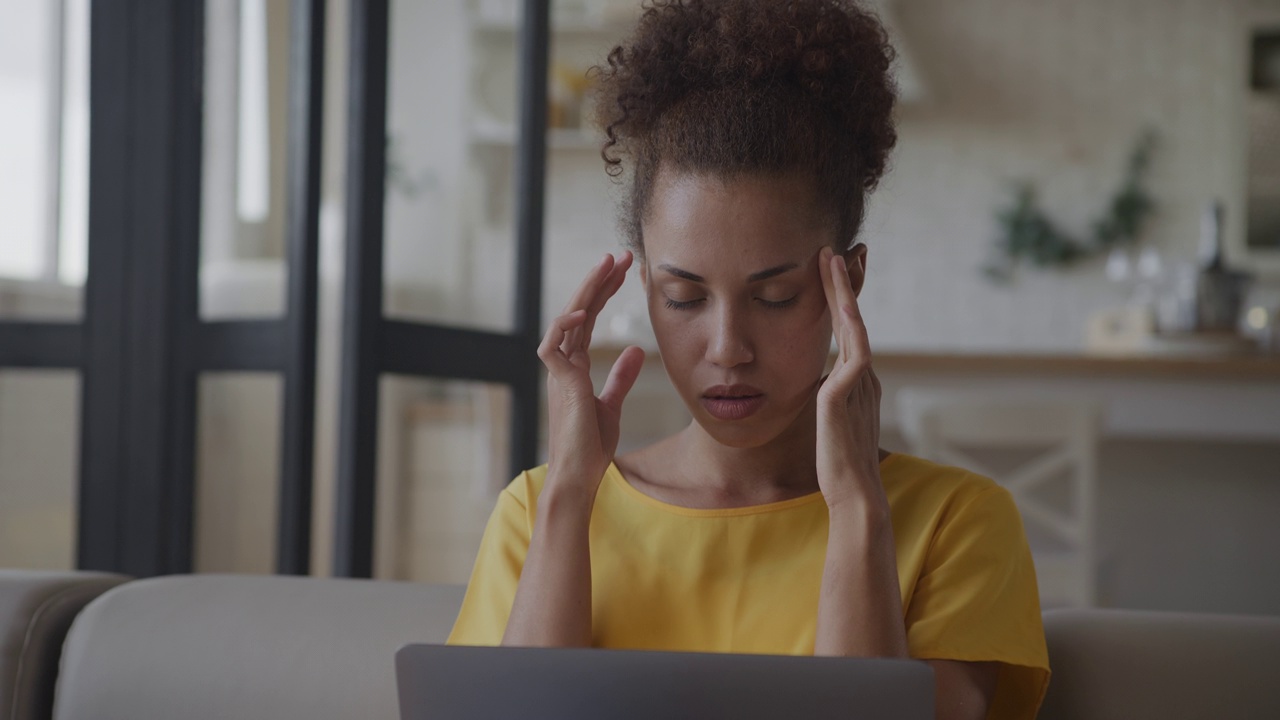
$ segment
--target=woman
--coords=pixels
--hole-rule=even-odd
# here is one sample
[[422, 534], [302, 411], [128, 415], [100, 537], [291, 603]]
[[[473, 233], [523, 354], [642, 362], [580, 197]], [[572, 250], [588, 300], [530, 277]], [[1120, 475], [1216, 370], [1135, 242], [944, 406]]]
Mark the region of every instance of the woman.
[[[984, 477], [878, 448], [880, 391], [857, 298], [869, 271], [867, 248], [856, 240], [867, 194], [877, 185], [894, 142], [891, 49], [877, 19], [850, 0], [673, 0], [650, 3], [629, 41], [612, 52], [600, 79], [598, 120], [608, 136], [604, 156], [612, 175], [628, 170], [629, 193], [621, 218], [631, 250], [596, 264], [538, 348], [548, 372], [549, 463], [519, 475], [501, 495], [488, 526], [450, 642], [912, 658], [926, 659], [935, 669], [939, 718], [1033, 718], [1049, 678], [1033, 565], [1016, 508], [1007, 492]], [[641, 369], [643, 351], [632, 346], [620, 355], [598, 397], [591, 384], [588, 351], [595, 319], [636, 263], [662, 362], [694, 420], [687, 428], [649, 447], [615, 458], [623, 401]], [[839, 353], [825, 376], [833, 332]]]

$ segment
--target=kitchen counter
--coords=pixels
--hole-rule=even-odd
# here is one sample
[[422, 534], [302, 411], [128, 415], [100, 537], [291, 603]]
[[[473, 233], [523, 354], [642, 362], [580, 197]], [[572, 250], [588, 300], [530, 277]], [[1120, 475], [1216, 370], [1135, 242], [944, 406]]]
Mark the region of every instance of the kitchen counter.
[[[1028, 354], [889, 351], [874, 353], [873, 363], [877, 370], [893, 372], [927, 372], [1014, 375], [1048, 375], [1078, 377], [1107, 377], [1162, 378], [1213, 381], [1280, 382], [1280, 355], [1269, 354], [1222, 356], [1127, 355], [1077, 354]], [[618, 356], [624, 345], [604, 345], [592, 348], [592, 357], [609, 362]], [[656, 349], [646, 348], [647, 362], [658, 362]]]
[[[1151, 355], [1115, 356], [1080, 354], [973, 354], [888, 351], [875, 354], [873, 363], [883, 386], [881, 421], [888, 427], [896, 426], [896, 394], [899, 388], [914, 386], [979, 393], [1096, 398], [1106, 409], [1106, 436], [1152, 439], [1280, 442], [1280, 355], [1250, 355], [1215, 357]], [[648, 349], [645, 372], [649, 391], [670, 395], [657, 353]], [[606, 345], [593, 348], [593, 373], [601, 383], [623, 345]]]

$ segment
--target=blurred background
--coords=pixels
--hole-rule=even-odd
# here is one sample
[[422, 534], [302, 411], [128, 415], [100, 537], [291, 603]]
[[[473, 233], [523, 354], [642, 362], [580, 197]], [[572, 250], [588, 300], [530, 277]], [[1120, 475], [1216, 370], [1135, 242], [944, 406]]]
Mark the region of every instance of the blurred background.
[[[872, 198], [861, 238], [869, 247], [869, 278], [861, 301], [884, 386], [884, 445], [988, 473], [1014, 490], [1036, 553], [1045, 604], [1280, 614], [1280, 217], [1280, 0], [881, 0], [875, 3], [898, 50], [899, 140], [889, 172]], [[392, 0], [388, 37], [383, 309], [388, 318], [502, 333], [516, 326], [516, 231], [521, 5], [515, 0]], [[0, 0], [0, 322], [77, 322], [84, 316], [89, 250], [89, 116], [110, 102], [89, 94], [91, 11], [110, 6], [88, 0]], [[288, 117], [291, 4], [282, 0], [205, 0], [199, 219], [199, 315], [206, 321], [280, 318], [286, 309]], [[503, 384], [384, 374], [378, 391], [374, 576], [407, 580], [465, 582], [495, 494], [509, 481], [511, 389]], [[621, 188], [604, 174], [597, 129], [589, 127], [591, 67], [628, 33], [637, 3], [611, 0], [557, 0], [551, 6], [542, 317], [553, 317], [600, 253], [621, 249], [613, 204]], [[191, 569], [198, 572], [274, 572], [280, 483], [282, 379], [273, 372], [206, 372], [197, 379]], [[0, 366], [0, 567], [75, 568], [81, 479], [81, 371]], [[326, 2], [311, 573], [331, 573], [342, 357], [348, 90], [350, 4]], [[653, 351], [625, 412], [623, 451], [675, 431], [688, 418]], [[635, 278], [604, 311], [596, 334], [598, 374], [626, 344], [654, 345]]]

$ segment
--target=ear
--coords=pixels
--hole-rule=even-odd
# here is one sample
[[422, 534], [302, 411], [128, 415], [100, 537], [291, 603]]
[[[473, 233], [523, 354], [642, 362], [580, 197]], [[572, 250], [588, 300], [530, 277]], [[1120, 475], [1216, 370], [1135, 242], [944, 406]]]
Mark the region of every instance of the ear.
[[860, 295], [866, 278], [868, 247], [862, 243], [857, 243], [854, 247], [843, 253], [850, 280], [851, 286], [856, 296]]

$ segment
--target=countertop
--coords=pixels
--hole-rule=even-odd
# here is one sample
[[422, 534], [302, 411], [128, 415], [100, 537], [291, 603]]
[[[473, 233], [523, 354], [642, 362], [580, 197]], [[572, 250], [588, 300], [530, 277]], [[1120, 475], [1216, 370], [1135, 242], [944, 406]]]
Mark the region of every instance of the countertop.
[[[1048, 375], [1078, 377], [1119, 377], [1176, 379], [1206, 381], [1280, 381], [1280, 355], [1268, 354], [1205, 356], [1150, 354], [1146, 355], [1110, 355], [1079, 353], [990, 353], [888, 351], [875, 353], [873, 361], [876, 368], [886, 372], [982, 374], [1003, 375]], [[602, 345], [592, 348], [592, 355], [602, 360], [616, 358], [624, 345]], [[654, 349], [646, 348], [648, 362], [658, 362], [658, 356]]]

